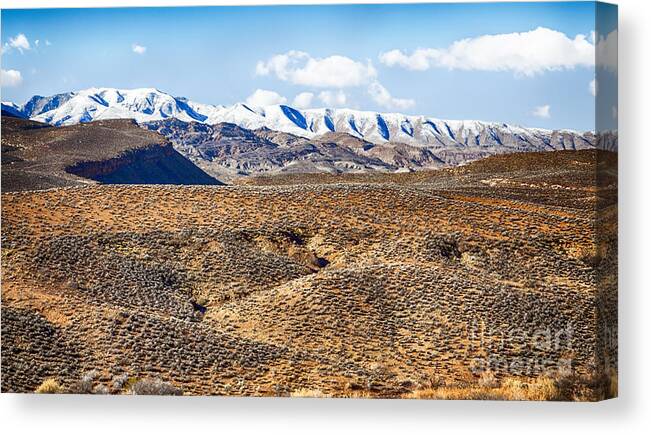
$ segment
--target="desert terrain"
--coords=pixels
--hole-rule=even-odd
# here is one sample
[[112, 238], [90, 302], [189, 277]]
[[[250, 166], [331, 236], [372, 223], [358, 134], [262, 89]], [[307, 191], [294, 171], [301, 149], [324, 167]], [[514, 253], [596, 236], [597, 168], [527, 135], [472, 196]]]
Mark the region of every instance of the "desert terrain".
[[[6, 183], [5, 152], [3, 148], [2, 235], [2, 392], [32, 392], [49, 382], [57, 392], [121, 394], [142, 380], [156, 380], [173, 394], [399, 398], [594, 400], [616, 396], [617, 342], [617, 154], [593, 150], [520, 153], [495, 156], [454, 168], [397, 174], [292, 174], [244, 178], [234, 185], [103, 184], [96, 182], [46, 183], [46, 190]], [[65, 172], [58, 180], [79, 176]]]

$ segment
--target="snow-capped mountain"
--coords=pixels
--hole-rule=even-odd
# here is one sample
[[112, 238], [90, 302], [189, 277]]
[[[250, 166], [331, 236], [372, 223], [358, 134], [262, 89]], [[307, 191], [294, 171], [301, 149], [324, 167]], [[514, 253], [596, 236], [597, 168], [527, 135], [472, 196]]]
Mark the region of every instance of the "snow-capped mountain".
[[[182, 98], [176, 98], [152, 88], [126, 90], [107, 88], [91, 88], [82, 91], [59, 94], [48, 97], [34, 96], [22, 106], [13, 105], [13, 108], [19, 108], [23, 117], [57, 126], [70, 125], [98, 120], [130, 118], [140, 122], [170, 118], [175, 118], [186, 121], [197, 121], [202, 122], [206, 120], [206, 116], [197, 113], [191, 106], [188, 101]], [[7, 103], [3, 103], [4, 110]]]
[[346, 133], [374, 144], [397, 143], [441, 149], [449, 148], [506, 147], [524, 150], [533, 149], [574, 149], [589, 148], [594, 145], [594, 136], [591, 132], [583, 133], [566, 130], [556, 131], [476, 121], [447, 121], [428, 117], [345, 109], [331, 109], [327, 108], [299, 110], [286, 105], [275, 105], [258, 108], [239, 103], [231, 106], [220, 106], [197, 103], [165, 93], [153, 88], [131, 89], [92, 88], [81, 91], [59, 94], [48, 97], [35, 96], [21, 106], [10, 103], [2, 103], [3, 111], [26, 118], [59, 126], [106, 119], [131, 118], [142, 124], [150, 122], [171, 119], [212, 125], [222, 123], [231, 123], [250, 130], [264, 128], [308, 138], [312, 138], [329, 133]]

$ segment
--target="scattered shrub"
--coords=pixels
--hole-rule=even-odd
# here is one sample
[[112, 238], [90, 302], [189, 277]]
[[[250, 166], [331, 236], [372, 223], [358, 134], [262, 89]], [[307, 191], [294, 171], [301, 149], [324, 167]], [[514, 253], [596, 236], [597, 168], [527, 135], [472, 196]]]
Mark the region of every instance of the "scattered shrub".
[[112, 386], [114, 390], [121, 390], [126, 387], [128, 380], [129, 382], [129, 377], [126, 373], [124, 374], [115, 376], [112, 381]]
[[110, 394], [110, 391], [108, 387], [104, 385], [100, 384], [93, 388], [92, 393], [94, 394], [103, 395]]
[[130, 394], [141, 395], [181, 395], [182, 391], [178, 388], [157, 378], [146, 378], [135, 382], [130, 389]]
[[69, 392], [73, 394], [92, 394], [94, 391], [94, 382], [98, 375], [98, 373], [95, 369], [84, 374], [80, 380], [73, 384]]
[[40, 394], [58, 394], [62, 393], [62, 389], [57, 380], [52, 378], [47, 378], [49, 379], [44, 380], [42, 384], [35, 390], [35, 393]]

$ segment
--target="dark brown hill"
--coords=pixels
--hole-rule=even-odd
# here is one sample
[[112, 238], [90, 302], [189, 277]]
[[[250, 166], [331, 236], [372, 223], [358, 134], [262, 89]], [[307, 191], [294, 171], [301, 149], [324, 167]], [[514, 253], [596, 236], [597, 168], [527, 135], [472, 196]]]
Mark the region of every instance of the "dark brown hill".
[[2, 191], [42, 190], [48, 188], [83, 185], [97, 182], [115, 184], [220, 184], [176, 151], [166, 139], [158, 134], [141, 129], [132, 120], [107, 120], [65, 127], [55, 127], [32, 121], [2, 116]]

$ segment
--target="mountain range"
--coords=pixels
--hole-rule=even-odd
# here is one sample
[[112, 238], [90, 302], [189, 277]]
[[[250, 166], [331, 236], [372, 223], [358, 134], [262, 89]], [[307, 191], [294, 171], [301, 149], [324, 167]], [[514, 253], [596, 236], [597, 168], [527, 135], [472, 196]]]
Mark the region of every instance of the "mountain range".
[[550, 130], [479, 121], [450, 121], [430, 117], [335, 108], [299, 109], [286, 105], [255, 107], [240, 103], [230, 106], [201, 104], [151, 88], [131, 89], [92, 88], [81, 91], [64, 93], [47, 97], [35, 96], [22, 105], [2, 102], [2, 113], [56, 126], [63, 126], [109, 119], [133, 119], [143, 128], [154, 130], [168, 138], [175, 148], [211, 175], [227, 181], [240, 176], [285, 172], [323, 172], [408, 171], [461, 164], [491, 155], [514, 152], [587, 149], [595, 147], [596, 139], [593, 133], [568, 130]]

